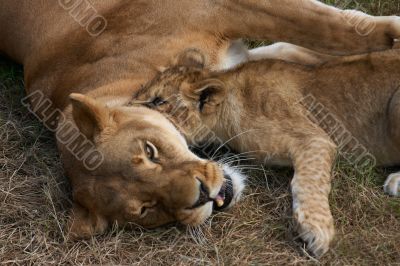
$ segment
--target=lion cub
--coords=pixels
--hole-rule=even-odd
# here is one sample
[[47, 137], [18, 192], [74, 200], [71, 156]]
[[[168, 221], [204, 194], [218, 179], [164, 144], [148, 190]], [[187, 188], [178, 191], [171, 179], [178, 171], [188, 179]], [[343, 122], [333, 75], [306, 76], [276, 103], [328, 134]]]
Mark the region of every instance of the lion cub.
[[[263, 163], [284, 165], [289, 164], [294, 167], [295, 172], [291, 187], [293, 195], [293, 210], [299, 233], [313, 255], [320, 256], [326, 252], [334, 235], [334, 224], [329, 205], [328, 198], [331, 188], [331, 170], [337, 153], [342, 152], [359, 169], [376, 165], [394, 165], [400, 163], [400, 51], [390, 51], [346, 58], [318, 66], [311, 67], [274, 60], [267, 60], [248, 63], [231, 71], [219, 73], [212, 73], [203, 69], [203, 58], [191, 50], [179, 58], [177, 65], [164, 71], [136, 95], [133, 103], [141, 103], [165, 113], [193, 144], [203, 140], [198, 133], [200, 128], [208, 127], [224, 141], [228, 141], [230, 146], [240, 152], [249, 152]], [[393, 196], [399, 196], [400, 173], [390, 175], [384, 187], [386, 192]]]

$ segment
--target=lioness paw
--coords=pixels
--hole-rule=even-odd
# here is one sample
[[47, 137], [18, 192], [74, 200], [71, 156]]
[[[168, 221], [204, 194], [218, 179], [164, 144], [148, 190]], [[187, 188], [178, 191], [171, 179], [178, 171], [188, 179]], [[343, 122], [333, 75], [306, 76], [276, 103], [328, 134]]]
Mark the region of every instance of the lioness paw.
[[393, 37], [395, 40], [399, 40], [400, 38], [400, 17], [398, 16], [393, 16], [392, 19], [392, 25], [391, 23]]
[[396, 173], [389, 175], [384, 185], [384, 192], [392, 196], [399, 197], [400, 197], [400, 173]]
[[307, 249], [314, 257], [318, 258], [325, 254], [329, 250], [330, 244], [334, 237], [335, 232], [334, 230], [333, 219], [330, 213], [325, 215], [317, 214], [309, 214], [311, 215], [303, 214], [303, 215], [298, 212], [295, 213], [295, 218], [297, 226], [297, 232], [299, 233], [299, 237], [306, 243]]

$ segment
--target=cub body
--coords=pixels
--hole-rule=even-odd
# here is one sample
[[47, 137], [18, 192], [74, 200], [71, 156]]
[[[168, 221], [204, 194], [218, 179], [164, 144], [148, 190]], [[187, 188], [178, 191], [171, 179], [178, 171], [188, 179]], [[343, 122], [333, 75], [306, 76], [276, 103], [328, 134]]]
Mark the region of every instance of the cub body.
[[[200, 127], [208, 127], [223, 141], [227, 141], [230, 146], [239, 152], [248, 153], [262, 163], [283, 165], [290, 164], [295, 170], [292, 186], [294, 215], [300, 235], [308, 244], [309, 249], [317, 256], [326, 252], [334, 235], [333, 219], [329, 207], [328, 197], [331, 189], [331, 170], [338, 150], [350, 155], [356, 167], [400, 164], [400, 51], [382, 52], [345, 58], [317, 66], [307, 66], [276, 60], [266, 60], [248, 63], [231, 71], [215, 73], [209, 72], [202, 67], [201, 57], [191, 50], [181, 57], [175, 66], [166, 70], [141, 90], [134, 101], [163, 112], [184, 134], [191, 143], [198, 141], [192, 138], [192, 134]], [[394, 196], [399, 196], [400, 173], [389, 176], [385, 186], [385, 191]]]

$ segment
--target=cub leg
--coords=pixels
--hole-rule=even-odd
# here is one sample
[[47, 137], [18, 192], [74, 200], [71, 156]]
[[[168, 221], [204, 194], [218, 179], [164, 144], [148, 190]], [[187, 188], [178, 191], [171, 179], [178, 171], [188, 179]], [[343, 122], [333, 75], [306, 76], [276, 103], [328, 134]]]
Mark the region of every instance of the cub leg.
[[388, 113], [389, 129], [389, 133], [391, 138], [394, 142], [397, 148], [399, 153], [400, 153], [400, 85], [397, 90], [394, 93], [390, 100], [389, 105]]
[[345, 55], [392, 48], [395, 39], [400, 38], [400, 21], [398, 17], [372, 17], [361, 12], [349, 11], [344, 11], [324, 4], [315, 0], [270, 0], [266, 1], [252, 0], [217, 0], [213, 2], [213, 8], [207, 13], [211, 16], [204, 26], [208, 29], [215, 29], [217, 36], [224, 36], [232, 40], [243, 38], [288, 42], [320, 52], [335, 55]]
[[[389, 104], [389, 130], [390, 136], [394, 143], [397, 148], [398, 154], [400, 154], [400, 88], [394, 94]], [[389, 175], [384, 185], [384, 192], [392, 196], [400, 197], [400, 172]]]
[[334, 236], [334, 223], [329, 204], [329, 196], [331, 189], [331, 175], [332, 167], [336, 154], [336, 147], [328, 137], [324, 136], [320, 138], [313, 138], [306, 141], [302, 141], [292, 152], [294, 164], [295, 174], [291, 184], [291, 188], [293, 196], [293, 213], [299, 235], [307, 244], [307, 248], [314, 256], [319, 257], [328, 251], [331, 242]]
[[253, 61], [265, 59], [277, 59], [300, 64], [311, 65], [315, 65], [323, 63], [336, 58], [335, 56], [328, 55], [316, 52], [302, 47], [287, 43], [280, 42], [267, 46], [256, 48], [249, 51], [249, 60]]

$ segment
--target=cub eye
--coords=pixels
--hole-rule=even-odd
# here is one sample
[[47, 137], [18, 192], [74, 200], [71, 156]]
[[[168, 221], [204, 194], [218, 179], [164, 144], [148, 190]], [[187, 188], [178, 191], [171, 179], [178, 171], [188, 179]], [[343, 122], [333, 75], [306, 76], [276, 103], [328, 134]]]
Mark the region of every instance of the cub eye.
[[157, 149], [151, 142], [147, 141], [145, 146], [145, 150], [147, 158], [152, 161], [154, 162], [157, 161], [158, 157], [158, 151]]
[[151, 104], [155, 107], [163, 105], [163, 104], [168, 103], [160, 97], [155, 97], [151, 102]]
[[200, 112], [202, 112], [204, 109], [205, 104], [209, 101], [209, 98], [211, 93], [208, 91], [206, 90], [202, 92], [199, 99], [199, 104], [198, 104]]

